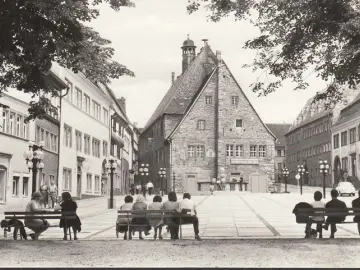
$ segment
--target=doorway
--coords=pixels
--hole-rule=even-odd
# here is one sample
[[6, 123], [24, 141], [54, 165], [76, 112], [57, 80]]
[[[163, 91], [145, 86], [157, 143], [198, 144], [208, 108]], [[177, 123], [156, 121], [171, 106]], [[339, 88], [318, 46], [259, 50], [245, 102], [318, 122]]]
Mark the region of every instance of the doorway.
[[77, 174], [77, 198], [80, 199], [81, 199], [81, 181], [82, 183], [81, 178], [82, 180], [81, 174]]
[[186, 178], [184, 182], [184, 192], [187, 192], [191, 194], [191, 193], [195, 193], [198, 189], [197, 180], [196, 175], [190, 174], [192, 175], [186, 175]]
[[7, 168], [4, 166], [0, 165], [0, 202], [5, 202], [5, 189], [7, 173]]

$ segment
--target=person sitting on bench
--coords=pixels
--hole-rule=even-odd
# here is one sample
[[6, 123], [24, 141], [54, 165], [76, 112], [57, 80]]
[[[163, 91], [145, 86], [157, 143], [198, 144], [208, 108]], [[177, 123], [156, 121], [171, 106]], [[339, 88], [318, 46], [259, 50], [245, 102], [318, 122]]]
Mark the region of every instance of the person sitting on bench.
[[199, 222], [196, 209], [195, 204], [191, 199], [191, 195], [188, 193], [184, 193], [183, 198], [183, 200], [179, 202], [179, 207], [178, 211], [183, 213], [183, 210], [190, 210], [190, 215], [182, 218], [182, 224], [193, 224], [194, 231], [195, 235], [195, 239], [200, 240], [201, 240], [200, 236], [199, 235]]
[[[357, 215], [355, 215], [353, 221], [356, 222], [357, 222], [358, 232], [360, 236], [360, 213], [359, 211], [355, 211], [353, 212]], [[360, 208], [360, 189], [358, 192], [359, 197], [358, 198], [353, 200], [352, 203], [352, 207], [355, 208]]]
[[[306, 238], [309, 238], [311, 235], [311, 229], [312, 223], [317, 223], [316, 230], [318, 234], [319, 232], [319, 238], [322, 238], [322, 224], [324, 220], [324, 217], [322, 216], [313, 216], [309, 218], [309, 219], [306, 226]], [[316, 200], [312, 203], [311, 204], [313, 208], [325, 208], [325, 204], [322, 200], [321, 202], [322, 197], [322, 193], [320, 191], [316, 191], [314, 194], [314, 200]], [[317, 211], [313, 213], [319, 214], [324, 213], [321, 211]]]
[[[34, 240], [38, 240], [39, 237], [41, 233], [42, 233], [48, 229], [50, 225], [48, 221], [44, 219], [25, 219], [25, 226], [35, 232], [28, 235]], [[36, 191], [32, 195], [31, 201], [27, 204], [26, 208], [26, 212], [30, 212], [28, 213], [31, 214], [31, 212], [42, 211], [46, 212], [46, 210], [41, 209], [40, 202], [42, 200], [43, 196], [40, 192]]]

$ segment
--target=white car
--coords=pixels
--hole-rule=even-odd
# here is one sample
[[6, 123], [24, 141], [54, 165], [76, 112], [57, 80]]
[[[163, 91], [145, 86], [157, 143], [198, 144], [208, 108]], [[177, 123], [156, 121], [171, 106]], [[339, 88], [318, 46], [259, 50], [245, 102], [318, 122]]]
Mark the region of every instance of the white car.
[[336, 188], [339, 194], [339, 196], [342, 196], [343, 194], [347, 194], [351, 196], [355, 196], [356, 191], [354, 185], [352, 183], [348, 182], [340, 182]]

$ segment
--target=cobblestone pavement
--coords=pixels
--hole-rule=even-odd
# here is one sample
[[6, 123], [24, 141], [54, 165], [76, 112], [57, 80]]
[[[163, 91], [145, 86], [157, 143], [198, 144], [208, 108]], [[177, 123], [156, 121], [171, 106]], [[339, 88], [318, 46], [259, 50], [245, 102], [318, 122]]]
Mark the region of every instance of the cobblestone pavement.
[[[200, 234], [203, 239], [211, 239], [258, 238], [304, 238], [304, 225], [295, 223], [295, 217], [292, 213], [295, 204], [301, 201], [309, 202], [313, 202], [313, 192], [316, 188], [306, 192], [301, 195], [297, 192], [295, 187], [293, 192], [286, 194], [254, 193], [244, 192], [217, 192], [211, 196], [193, 196], [193, 199], [197, 205]], [[100, 198], [98, 199], [90, 199], [78, 201], [79, 208], [78, 213], [82, 221], [82, 230], [78, 237], [83, 240], [116, 240], [115, 227], [116, 215], [116, 210], [107, 210], [107, 198]], [[356, 224], [344, 224], [339, 226], [335, 237], [348, 238], [359, 238]], [[47, 240], [53, 239], [58, 240], [62, 239], [62, 230], [58, 228], [51, 228], [39, 238]], [[184, 225], [182, 228], [182, 234], [184, 239], [194, 239], [194, 234], [192, 225]], [[341, 197], [347, 204], [350, 208], [353, 197]], [[116, 197], [116, 205], [118, 209], [123, 202], [123, 197]], [[169, 238], [169, 234], [163, 231], [163, 238]], [[324, 237], [329, 237], [329, 231], [324, 231]], [[144, 238], [147, 239], [152, 239], [152, 234]], [[152, 196], [146, 201], [151, 204]], [[325, 201], [329, 200], [329, 192]], [[55, 225], [58, 221], [51, 221]], [[138, 239], [137, 234], [134, 239]], [[347, 218], [351, 220], [352, 216]]]

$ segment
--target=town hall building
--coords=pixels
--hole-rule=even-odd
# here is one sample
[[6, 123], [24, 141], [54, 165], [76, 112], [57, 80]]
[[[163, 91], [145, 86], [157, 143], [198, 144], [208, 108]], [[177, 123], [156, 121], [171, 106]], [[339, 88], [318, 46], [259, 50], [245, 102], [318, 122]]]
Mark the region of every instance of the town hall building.
[[[275, 142], [276, 138], [262, 121], [234, 77], [218, 51], [215, 55], [205, 39], [203, 47], [197, 55], [195, 43], [188, 38], [182, 45], [182, 73], [176, 80], [173, 72], [173, 83], [144, 128], [140, 137], [140, 151], [139, 164], [149, 164], [149, 176], [144, 181], [151, 180], [156, 187], [179, 192], [189, 192], [193, 194], [209, 190], [211, 183], [228, 190], [238, 190], [241, 177], [244, 182], [249, 182], [252, 174], [256, 173], [266, 175], [268, 180], [273, 179], [274, 172]], [[160, 181], [159, 172], [161, 168], [166, 168], [166, 182]]]

